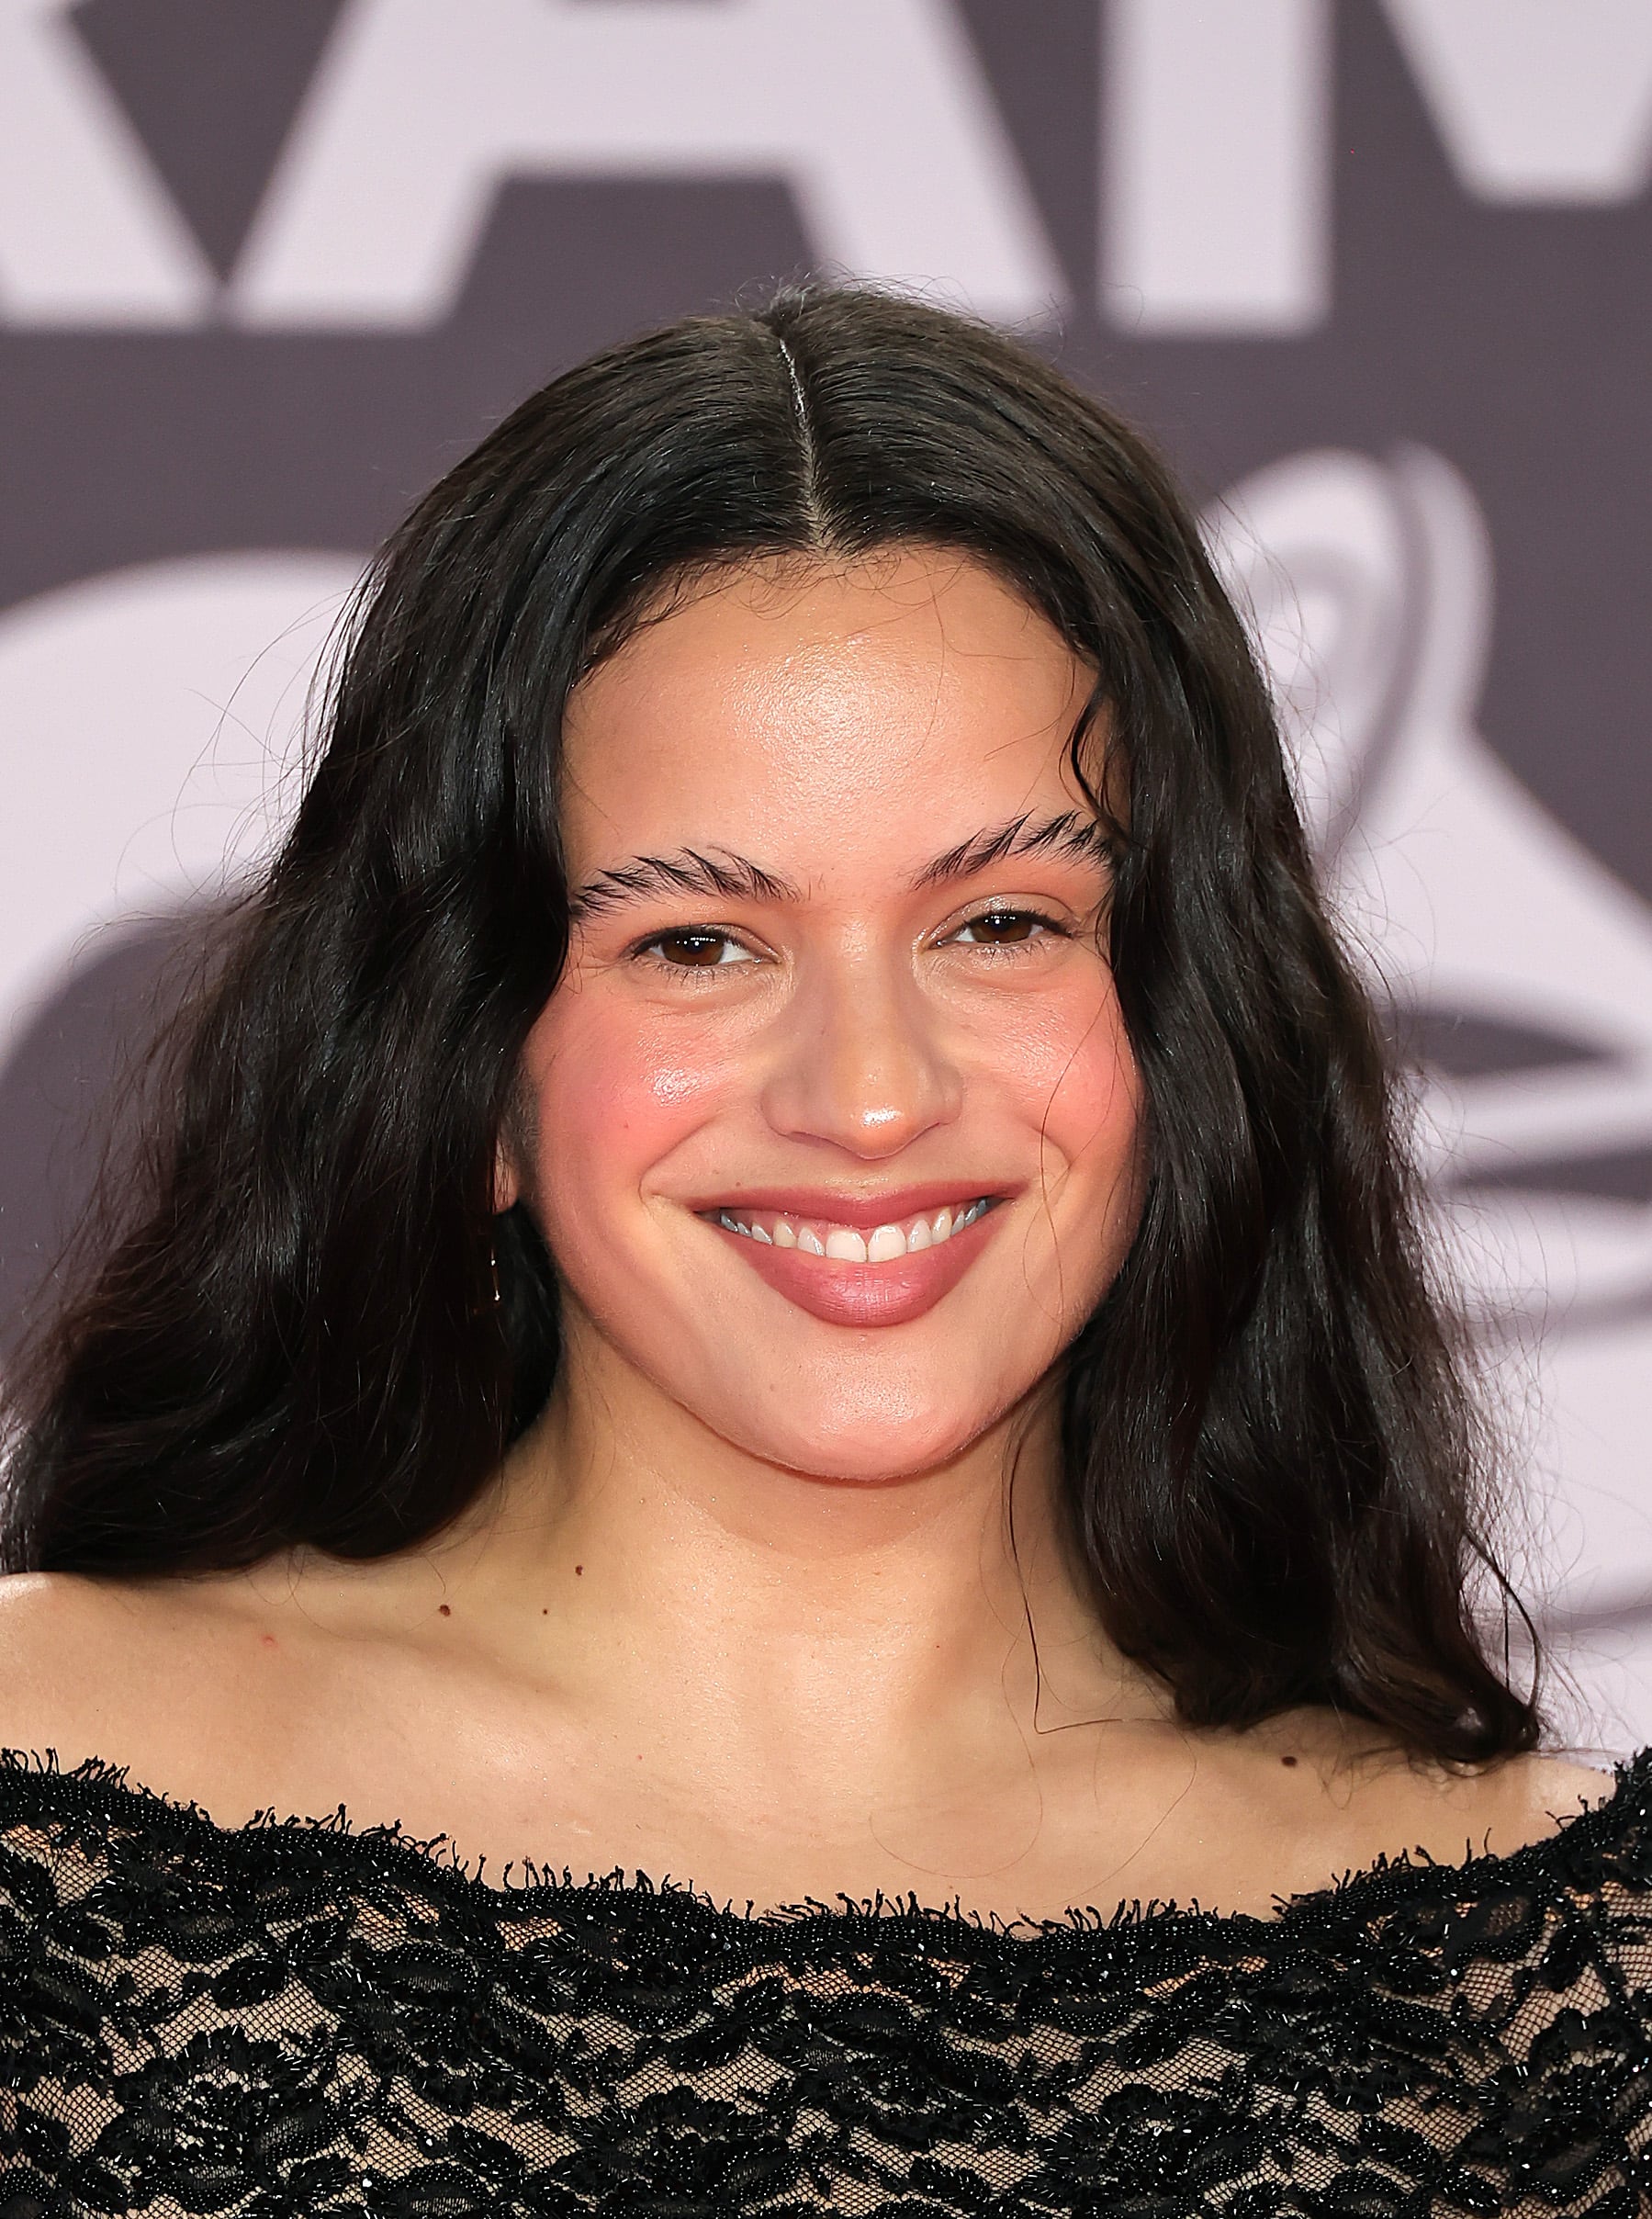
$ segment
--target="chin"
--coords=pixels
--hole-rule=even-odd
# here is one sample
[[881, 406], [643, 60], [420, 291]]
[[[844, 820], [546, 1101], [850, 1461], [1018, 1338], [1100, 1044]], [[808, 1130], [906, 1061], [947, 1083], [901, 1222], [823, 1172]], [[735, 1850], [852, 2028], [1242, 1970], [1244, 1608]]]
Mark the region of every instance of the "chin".
[[717, 1427], [732, 1443], [764, 1460], [804, 1477], [824, 1482], [869, 1486], [899, 1484], [936, 1470], [968, 1449], [993, 1423], [995, 1414], [988, 1409], [960, 1414], [955, 1407], [945, 1414], [845, 1413], [830, 1409], [794, 1409], [784, 1426], [777, 1428], [770, 1418], [744, 1413], [744, 1421]]

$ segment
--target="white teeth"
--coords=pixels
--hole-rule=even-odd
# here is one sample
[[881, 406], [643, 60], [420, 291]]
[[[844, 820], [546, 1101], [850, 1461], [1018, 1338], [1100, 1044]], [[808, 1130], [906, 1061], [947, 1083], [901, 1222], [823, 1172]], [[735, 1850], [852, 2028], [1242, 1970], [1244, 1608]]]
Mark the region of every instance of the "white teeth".
[[764, 1245], [841, 1261], [881, 1264], [938, 1245], [980, 1219], [990, 1206], [991, 1198], [982, 1197], [967, 1207], [945, 1206], [930, 1215], [917, 1215], [904, 1222], [889, 1222], [865, 1235], [851, 1227], [791, 1219], [782, 1214], [764, 1212], [768, 1224], [754, 1212], [748, 1221], [725, 1209], [718, 1211], [715, 1221], [724, 1227]]

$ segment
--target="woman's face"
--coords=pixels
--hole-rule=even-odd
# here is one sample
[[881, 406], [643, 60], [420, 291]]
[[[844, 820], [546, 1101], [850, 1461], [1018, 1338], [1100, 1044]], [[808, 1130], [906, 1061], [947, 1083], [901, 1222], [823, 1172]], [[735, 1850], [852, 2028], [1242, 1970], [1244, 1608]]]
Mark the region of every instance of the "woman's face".
[[504, 1194], [524, 1193], [557, 1264], [575, 1369], [642, 1376], [727, 1442], [792, 1470], [839, 1480], [884, 1480], [935, 1468], [1025, 1398], [1083, 1323], [1120, 1265], [1137, 1218], [1139, 1087], [1104, 950], [1107, 873], [1090, 812], [1062, 758], [1094, 677], [1043, 619], [984, 569], [957, 556], [908, 547], [841, 567], [770, 566], [724, 575], [644, 627], [577, 690], [567, 720], [564, 828], [576, 918], [567, 970], [528, 1041], [524, 1075], [532, 1114]]

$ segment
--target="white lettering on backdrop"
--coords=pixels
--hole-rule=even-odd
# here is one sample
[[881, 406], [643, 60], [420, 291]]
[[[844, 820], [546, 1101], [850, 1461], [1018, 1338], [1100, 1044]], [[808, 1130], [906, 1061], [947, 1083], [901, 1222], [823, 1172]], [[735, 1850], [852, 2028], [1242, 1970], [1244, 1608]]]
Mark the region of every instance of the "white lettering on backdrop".
[[1652, 175], [1652, 8], [1641, 0], [1383, 0], [1388, 16], [1465, 188], [1488, 202], [1608, 205], [1639, 195]]
[[[1316, 327], [1329, 310], [1332, 258], [1330, 179], [1333, 0], [1110, 0], [1104, 77], [1101, 296], [1109, 319], [1132, 331], [1172, 337], [1247, 333], [1288, 338]], [[1388, 17], [1460, 182], [1475, 197], [1508, 205], [1601, 204], [1637, 196], [1652, 173], [1652, 7], [1637, 0], [1383, 0]]]
[[0, 10], [0, 315], [12, 323], [29, 325], [189, 325], [206, 320], [215, 290], [210, 266], [168, 197], [140, 140], [66, 20], [70, 0], [8, 0]]
[[[985, 75], [950, 0], [346, 0], [224, 296], [124, 114], [72, 30], [68, 0], [8, 0], [0, 12], [0, 314], [12, 323], [63, 327], [204, 325], [219, 312], [256, 328], [411, 329], [439, 321], [455, 305], [500, 189], [510, 178], [560, 175], [773, 177], [787, 183], [816, 257], [862, 276], [947, 285], [985, 313], [1035, 320], [1062, 300], [1063, 279]], [[1298, 335], [1322, 320], [1331, 293], [1333, 245], [1328, 177], [1335, 22], [1333, 0], [1097, 0], [1104, 11], [1100, 287], [1104, 312], [1125, 329], [1168, 335]], [[1652, 172], [1652, 7], [1633, 0], [1383, 0], [1388, 17], [1456, 175], [1470, 194], [1503, 204], [1601, 205], [1638, 195]]]
[[1329, 105], [1331, 19], [1322, 0], [1229, 0], [1214, 9], [1202, 0], [1113, 0], [1103, 66], [1101, 298], [1109, 321], [1146, 335], [1265, 332], [1280, 337], [1300, 334], [1323, 321], [1330, 297]]
[[946, 0], [636, 0], [605, 8], [568, 0], [350, 0], [266, 197], [230, 289], [233, 314], [253, 324], [416, 326], [440, 320], [453, 306], [501, 183], [512, 176], [570, 175], [775, 176], [787, 180], [817, 254], [868, 277], [958, 285], [980, 311], [1017, 319], [1046, 313], [1066, 287], [982, 69]]

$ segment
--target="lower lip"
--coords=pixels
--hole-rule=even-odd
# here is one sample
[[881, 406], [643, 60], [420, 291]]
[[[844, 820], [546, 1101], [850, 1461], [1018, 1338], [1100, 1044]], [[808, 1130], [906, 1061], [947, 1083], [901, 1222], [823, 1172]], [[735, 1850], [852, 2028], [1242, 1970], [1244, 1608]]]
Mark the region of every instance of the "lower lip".
[[895, 1325], [922, 1316], [956, 1286], [978, 1255], [1003, 1205], [994, 1204], [968, 1226], [935, 1246], [879, 1264], [862, 1264], [814, 1256], [800, 1249], [781, 1249], [703, 1219], [725, 1241], [735, 1245], [753, 1271], [795, 1305], [825, 1322], [863, 1327]]

